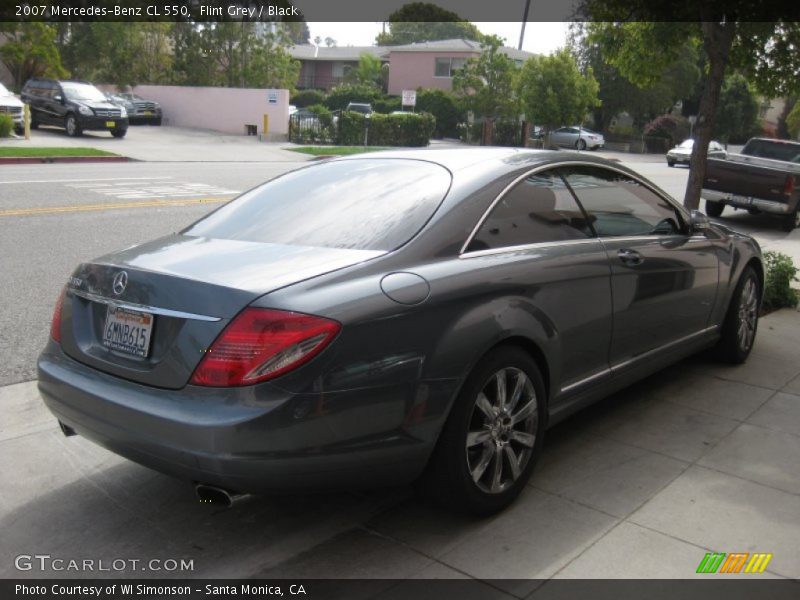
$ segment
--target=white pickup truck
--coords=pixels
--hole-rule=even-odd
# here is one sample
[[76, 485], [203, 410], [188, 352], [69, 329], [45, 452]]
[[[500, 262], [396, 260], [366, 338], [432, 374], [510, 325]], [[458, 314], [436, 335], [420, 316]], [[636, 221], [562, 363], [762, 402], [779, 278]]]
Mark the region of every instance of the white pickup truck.
[[10, 115], [14, 122], [14, 126], [17, 133], [22, 133], [24, 128], [23, 113], [24, 104], [0, 82], [0, 114], [6, 114]]

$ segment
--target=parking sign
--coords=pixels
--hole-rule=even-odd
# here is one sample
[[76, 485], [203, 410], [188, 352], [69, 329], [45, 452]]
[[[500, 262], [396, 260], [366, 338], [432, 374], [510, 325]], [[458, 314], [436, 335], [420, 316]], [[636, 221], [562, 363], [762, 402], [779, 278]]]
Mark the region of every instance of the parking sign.
[[416, 106], [416, 90], [402, 90], [402, 106]]

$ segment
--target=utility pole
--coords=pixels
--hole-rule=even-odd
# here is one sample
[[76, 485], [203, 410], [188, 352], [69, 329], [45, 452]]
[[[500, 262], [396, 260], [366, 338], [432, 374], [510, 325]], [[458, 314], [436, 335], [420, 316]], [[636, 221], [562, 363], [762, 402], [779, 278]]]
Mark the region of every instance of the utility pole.
[[524, 38], [526, 24], [528, 17], [531, 0], [526, 0], [524, 12], [522, 20], [520, 37], [519, 41], [518, 50], [522, 50]]

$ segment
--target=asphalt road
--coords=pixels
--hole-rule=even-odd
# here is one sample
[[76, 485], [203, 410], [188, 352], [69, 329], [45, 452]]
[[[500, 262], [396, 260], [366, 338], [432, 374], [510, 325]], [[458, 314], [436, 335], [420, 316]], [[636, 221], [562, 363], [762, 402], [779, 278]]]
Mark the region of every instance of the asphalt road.
[[0, 308], [0, 386], [34, 379], [36, 356], [46, 340], [54, 302], [67, 277], [77, 264], [114, 250], [179, 230], [237, 194], [303, 163], [131, 163], [0, 166]]

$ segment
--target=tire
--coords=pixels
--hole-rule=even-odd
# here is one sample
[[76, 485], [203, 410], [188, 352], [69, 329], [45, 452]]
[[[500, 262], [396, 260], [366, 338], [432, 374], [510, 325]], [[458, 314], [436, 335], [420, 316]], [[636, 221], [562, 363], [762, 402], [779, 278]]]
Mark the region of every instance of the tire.
[[668, 159], [667, 163], [668, 167], [675, 167], [675, 161], [669, 161]]
[[71, 137], [76, 137], [80, 136], [82, 132], [77, 120], [74, 114], [71, 113], [66, 115], [65, 120], [65, 125], [64, 125], [67, 135]]
[[156, 119], [153, 124], [156, 126], [161, 126], [162, 124], [162, 117], [160, 117]]
[[707, 200], [705, 202], [706, 214], [710, 217], [716, 218], [721, 216], [724, 209], [725, 203]]
[[580, 139], [576, 141], [575, 146], [577, 150], [582, 151], [586, 149], [586, 141], [582, 139]]
[[[440, 504], [451, 510], [480, 516], [496, 513], [511, 504], [524, 488], [541, 453], [546, 426], [546, 404], [543, 380], [535, 362], [526, 352], [516, 346], [501, 346], [487, 354], [476, 366], [465, 382], [454, 404], [422, 481], [425, 490]], [[499, 410], [501, 403], [498, 394], [504, 388], [508, 404], [503, 411]]]
[[799, 227], [800, 227], [800, 209], [796, 209], [793, 213], [784, 217], [783, 219], [782, 230], [790, 232]]
[[114, 138], [124, 138], [127, 132], [127, 129], [113, 129], [112, 128], [111, 133]]
[[722, 326], [722, 334], [716, 348], [717, 355], [721, 360], [733, 364], [739, 364], [744, 363], [751, 351], [754, 343], [758, 324], [758, 315], [761, 304], [761, 296], [762, 292], [759, 279], [753, 267], [748, 266], [744, 270], [733, 293], [725, 319]]

